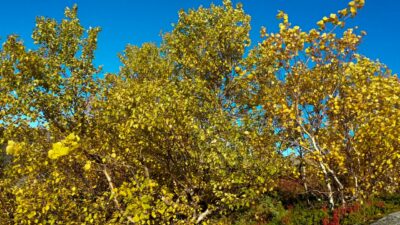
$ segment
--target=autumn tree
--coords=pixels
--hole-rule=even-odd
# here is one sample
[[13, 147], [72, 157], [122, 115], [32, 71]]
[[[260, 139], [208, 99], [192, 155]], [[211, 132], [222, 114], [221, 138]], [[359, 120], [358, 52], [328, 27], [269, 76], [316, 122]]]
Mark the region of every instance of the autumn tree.
[[66, 18], [59, 23], [51, 19], [39, 18], [33, 38], [39, 49], [28, 51], [16, 37], [9, 37], [2, 50], [2, 83], [5, 89], [4, 119], [6, 130], [3, 140], [7, 142], [6, 153], [13, 159], [4, 169], [2, 208], [7, 208], [1, 219], [8, 223], [36, 223], [81, 222], [101, 224], [110, 223], [172, 223], [193, 224], [219, 217], [232, 211], [247, 208], [255, 203], [263, 193], [271, 192], [276, 184], [275, 179], [283, 173], [279, 163], [284, 161], [283, 157], [275, 152], [272, 144], [261, 153], [253, 149], [250, 141], [256, 135], [242, 129], [225, 109], [224, 87], [233, 76], [233, 69], [243, 57], [244, 49], [248, 44], [249, 18], [240, 6], [234, 7], [229, 1], [225, 1], [223, 6], [213, 6], [209, 9], [202, 8], [185, 13], [181, 11], [179, 20], [173, 31], [167, 34], [161, 47], [146, 43], [142, 47], [128, 46], [120, 58], [124, 65], [118, 75], [108, 74], [102, 79], [93, 77], [99, 71], [93, 64], [94, 51], [96, 47], [98, 28], [89, 30], [86, 35], [76, 16], [76, 7], [65, 11]]
[[[211, 6], [211, 9], [201, 9], [187, 13], [181, 12], [179, 20], [173, 31], [165, 36], [165, 40], [160, 48], [152, 44], [145, 44], [141, 47], [128, 46], [121, 58], [124, 65], [118, 76], [108, 75], [112, 89], [104, 95], [107, 100], [98, 104], [98, 109], [99, 144], [93, 153], [106, 153], [103, 157], [111, 156], [111, 161], [120, 168], [113, 167], [115, 184], [125, 184], [119, 190], [123, 208], [135, 220], [165, 221], [174, 220], [184, 223], [197, 223], [212, 216], [217, 217], [236, 209], [246, 208], [255, 203], [262, 194], [271, 191], [276, 184], [275, 179], [285, 172], [277, 167], [285, 160], [270, 147], [261, 154], [251, 151], [252, 147], [247, 140], [251, 140], [250, 132], [245, 138], [240, 135], [242, 131], [224, 108], [224, 99], [221, 95], [224, 85], [222, 81], [232, 76], [232, 70], [242, 56], [247, 42], [248, 34], [241, 34], [232, 43], [243, 47], [234, 50], [235, 63], [229, 61], [234, 56], [227, 54], [229, 45], [218, 45], [217, 36], [229, 42], [229, 29], [240, 29], [247, 26], [248, 20], [240, 5], [235, 8], [227, 0], [223, 6]], [[128, 201], [123, 197], [137, 182], [133, 180], [127, 180], [124, 174], [134, 172], [154, 182], [158, 189], [152, 196], [141, 214], [137, 209], [140, 193], [138, 189]], [[206, 61], [212, 61], [220, 69], [215, 71], [215, 66], [205, 62], [191, 66], [192, 58], [199, 52], [215, 57]], [[160, 201], [159, 190], [164, 190], [161, 199], [173, 196], [173, 200]], [[215, 43], [216, 47], [208, 49], [206, 42]], [[209, 24], [207, 20], [220, 25], [216, 30], [214, 24]], [[194, 70], [208, 71], [207, 76]], [[161, 212], [151, 210], [159, 207], [163, 208]], [[198, 49], [197, 53], [192, 53], [193, 49]], [[178, 212], [179, 218], [174, 217]], [[163, 214], [164, 210], [169, 213]]]
[[[397, 180], [387, 174], [397, 174], [394, 168], [398, 165], [398, 156], [396, 152], [398, 141], [393, 134], [399, 131], [398, 122], [399, 87], [398, 80], [385, 66], [357, 54], [357, 48], [365, 32], [350, 28], [344, 29], [346, 21], [365, 5], [363, 0], [350, 1], [347, 7], [317, 22], [318, 27], [305, 32], [298, 26], [291, 26], [287, 13], [279, 12], [277, 17], [283, 21], [279, 24], [280, 32], [267, 34], [265, 27], [260, 33], [265, 39], [250, 52], [244, 64], [236, 70], [243, 74], [236, 78], [232, 90], [239, 105], [239, 111], [246, 116], [255, 111], [262, 115], [258, 117], [265, 124], [259, 135], [267, 135], [272, 132], [276, 134], [276, 144], [280, 150], [297, 156], [300, 176], [306, 190], [316, 193], [325, 193], [331, 208], [339, 202], [344, 204], [346, 200], [363, 199], [374, 194], [396, 190]], [[317, 175], [324, 187], [308, 190], [307, 174]], [[338, 32], [343, 27], [343, 33]], [[374, 125], [378, 122], [380, 127]]]
[[[64, 213], [46, 217], [46, 221], [61, 221], [64, 215], [78, 216], [81, 209], [75, 207], [74, 193], [71, 189], [74, 182], [80, 183], [78, 174], [71, 172], [74, 168], [65, 167], [61, 164], [54, 164], [50, 159], [56, 155], [64, 155], [76, 148], [80, 136], [85, 136], [91, 116], [89, 112], [91, 99], [95, 98], [99, 88], [98, 82], [94, 77], [100, 70], [93, 65], [94, 53], [96, 47], [99, 28], [95, 28], [85, 31], [77, 17], [77, 7], [65, 9], [65, 18], [59, 23], [55, 20], [42, 17], [38, 17], [35, 29], [32, 36], [37, 48], [29, 51], [17, 36], [10, 36], [3, 45], [0, 54], [0, 69], [1, 109], [0, 120], [2, 131], [1, 142], [7, 144], [6, 152], [9, 158], [6, 165], [2, 164], [1, 195], [2, 213], [1, 217], [2, 223], [9, 224], [14, 223], [6, 219], [13, 219], [15, 223], [26, 223], [40, 220], [45, 215], [51, 215], [56, 208]], [[62, 170], [65, 174], [64, 179], [58, 175]], [[49, 150], [56, 154], [48, 154]]]

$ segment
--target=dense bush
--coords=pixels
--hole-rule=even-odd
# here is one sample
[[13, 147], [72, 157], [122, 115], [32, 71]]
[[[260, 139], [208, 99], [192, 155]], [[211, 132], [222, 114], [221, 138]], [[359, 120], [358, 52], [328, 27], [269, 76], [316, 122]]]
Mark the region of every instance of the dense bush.
[[[317, 22], [317, 27], [307, 31], [291, 24], [287, 14], [281, 11], [276, 15], [280, 21], [278, 33], [269, 33], [263, 28], [261, 42], [250, 47], [250, 16], [245, 13], [241, 4], [234, 5], [228, 0], [221, 5], [179, 12], [179, 20], [170, 32], [164, 34], [160, 46], [148, 43], [140, 47], [128, 45], [120, 56], [123, 66], [118, 74], [103, 73], [94, 63], [99, 28], [84, 29], [79, 20], [76, 7], [65, 9], [65, 18], [60, 21], [38, 16], [32, 36], [36, 48], [28, 49], [16, 35], [10, 35], [0, 48], [0, 214], [0, 224], [245, 224], [350, 224], [362, 223], [387, 212], [386, 203], [370, 202], [366, 199], [399, 192], [400, 173], [400, 138], [400, 87], [398, 78], [385, 65], [356, 53], [365, 32], [345, 26], [347, 20], [355, 16], [364, 5], [364, 0], [351, 0], [346, 7]], [[384, 200], [394, 206], [399, 204], [399, 198], [385, 196]]]

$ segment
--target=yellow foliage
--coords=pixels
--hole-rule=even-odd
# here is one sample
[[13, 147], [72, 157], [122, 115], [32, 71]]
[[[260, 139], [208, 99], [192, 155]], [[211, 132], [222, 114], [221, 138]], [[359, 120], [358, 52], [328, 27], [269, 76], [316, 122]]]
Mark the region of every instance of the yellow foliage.
[[84, 166], [83, 169], [86, 171], [90, 170], [91, 166], [91, 161], [87, 161]]
[[[147, 43], [140, 46], [128, 46], [120, 56], [123, 65], [119, 74], [108, 74], [103, 78], [93, 78], [100, 71], [93, 65], [98, 29], [84, 30], [77, 18], [77, 7], [65, 10], [66, 19], [59, 23], [55, 20], [39, 17], [32, 36], [39, 50], [28, 50], [14, 35], [7, 39], [0, 51], [0, 97], [11, 107], [0, 111], [0, 121], [10, 125], [4, 130], [0, 127], [1, 140], [9, 140], [5, 149], [12, 159], [1, 167], [0, 188], [0, 222], [5, 218], [4, 224], [72, 223], [87, 224], [122, 224], [132, 222], [139, 224], [214, 224], [219, 218], [251, 208], [263, 197], [278, 188], [281, 180], [300, 179], [318, 193], [326, 193], [330, 186], [333, 196], [343, 196], [344, 200], [392, 191], [399, 191], [398, 184], [400, 157], [398, 153], [400, 126], [400, 87], [397, 79], [383, 64], [355, 54], [364, 34], [354, 29], [340, 30], [346, 20], [365, 4], [364, 0], [354, 0], [344, 9], [326, 16], [316, 23], [318, 28], [305, 32], [298, 26], [291, 26], [288, 15], [280, 11], [277, 16], [281, 20], [278, 32], [267, 35], [265, 29], [261, 30], [263, 40], [245, 54], [250, 44], [250, 18], [239, 3], [235, 8], [230, 1], [225, 0], [223, 5], [180, 12], [178, 22], [170, 33], [164, 34], [161, 46]], [[39, 122], [37, 127], [25, 126], [33, 121]], [[64, 76], [66, 70], [71, 71], [69, 77]], [[209, 212], [204, 218], [198, 215]]]
[[7, 144], [6, 151], [7, 154], [17, 156], [21, 151], [23, 147], [23, 144], [22, 143], [18, 143], [11, 140], [9, 140]]
[[48, 157], [51, 159], [56, 159], [60, 157], [68, 155], [69, 153], [77, 148], [78, 148], [79, 144], [78, 141], [79, 143], [80, 138], [73, 133], [71, 133], [63, 140], [52, 145], [52, 149], [48, 151]]

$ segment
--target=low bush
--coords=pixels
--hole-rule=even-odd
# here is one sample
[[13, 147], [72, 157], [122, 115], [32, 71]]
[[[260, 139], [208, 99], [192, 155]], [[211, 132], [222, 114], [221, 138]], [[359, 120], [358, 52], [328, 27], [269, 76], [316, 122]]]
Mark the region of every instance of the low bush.
[[378, 198], [374, 198], [362, 203], [356, 202], [335, 208], [334, 210], [329, 210], [326, 206], [317, 201], [311, 203], [312, 207], [305, 203], [307, 201], [296, 201], [294, 206], [289, 204], [284, 203], [276, 197], [270, 196], [265, 197], [253, 206], [236, 212], [218, 221], [220, 224], [253, 225], [269, 224], [272, 225], [358, 225], [369, 224], [373, 221], [377, 220], [385, 215], [400, 209], [400, 195], [389, 195]]

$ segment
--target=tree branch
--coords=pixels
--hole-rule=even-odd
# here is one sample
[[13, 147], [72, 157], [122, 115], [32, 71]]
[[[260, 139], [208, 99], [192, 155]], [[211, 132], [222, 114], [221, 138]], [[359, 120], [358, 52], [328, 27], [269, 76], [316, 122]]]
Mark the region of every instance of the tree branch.
[[201, 221], [207, 217], [205, 216], [209, 216], [207, 215], [211, 214], [212, 211], [208, 209], [207, 210], [200, 214], [197, 219], [196, 222], [197, 224], [201, 222]]
[[[103, 170], [102, 170], [108, 182], [110, 190], [111, 190], [111, 196], [113, 196], [113, 200], [116, 206], [119, 211], [123, 212], [123, 211], [115, 195], [114, 186], [113, 182], [112, 181], [111, 177], [108, 172], [106, 166], [104, 166]], [[127, 216], [128, 221], [133, 223], [134, 225], [135, 223], [131, 216]]]

